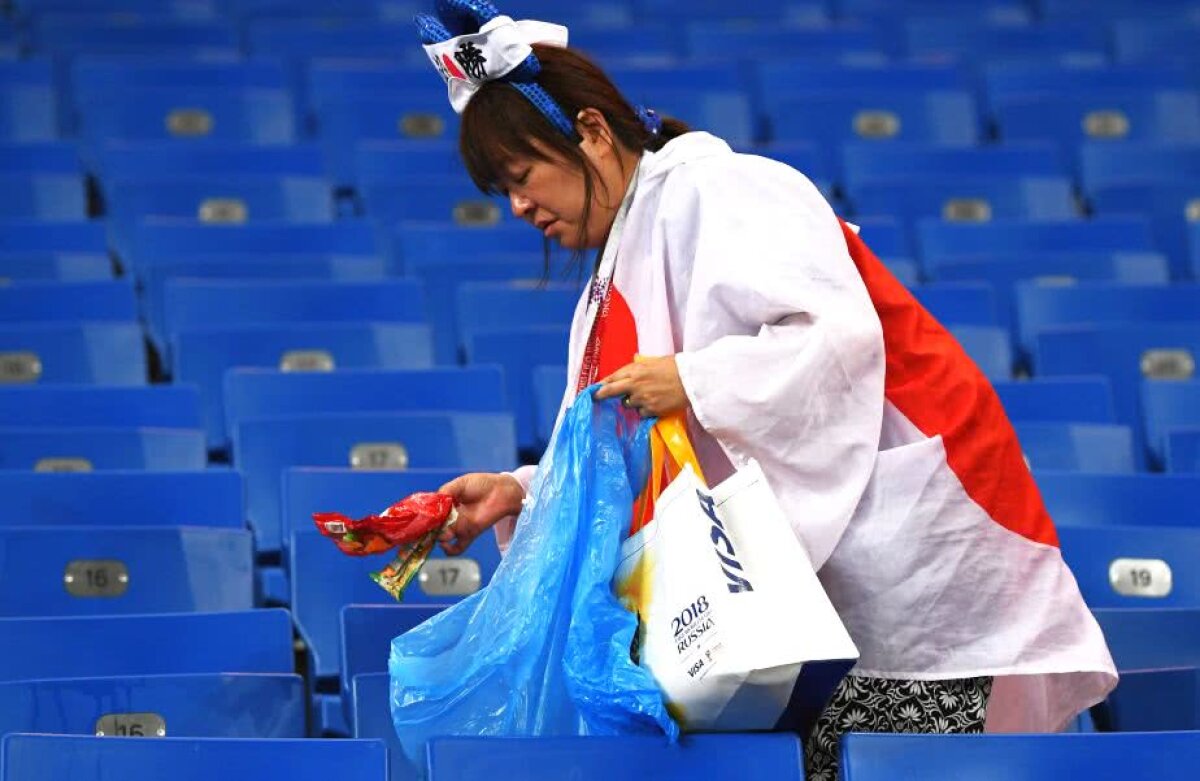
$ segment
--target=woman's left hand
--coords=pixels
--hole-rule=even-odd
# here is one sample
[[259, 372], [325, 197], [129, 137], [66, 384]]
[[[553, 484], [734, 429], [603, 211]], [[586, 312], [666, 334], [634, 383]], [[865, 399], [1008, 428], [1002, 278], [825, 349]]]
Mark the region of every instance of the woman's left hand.
[[679, 375], [674, 355], [661, 357], [640, 358], [601, 380], [602, 386], [596, 393], [597, 400], [624, 396], [623, 403], [628, 407], [637, 410], [643, 417], [660, 417], [686, 409], [689, 402]]

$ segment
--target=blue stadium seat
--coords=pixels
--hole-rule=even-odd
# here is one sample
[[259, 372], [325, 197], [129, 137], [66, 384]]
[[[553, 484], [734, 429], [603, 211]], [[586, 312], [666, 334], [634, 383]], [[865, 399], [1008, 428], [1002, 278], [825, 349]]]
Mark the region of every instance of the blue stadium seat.
[[499, 768], [512, 768], [520, 781], [539, 781], [569, 777], [581, 781], [599, 781], [607, 778], [643, 775], [662, 778], [742, 779], [746, 778], [803, 779], [801, 746], [796, 736], [789, 734], [686, 735], [676, 746], [657, 736], [524, 738], [496, 739], [473, 737], [435, 738], [428, 746], [429, 780], [483, 781], [494, 778]]
[[421, 773], [405, 754], [391, 717], [390, 700], [390, 675], [386, 673], [364, 673], [354, 676], [348, 706], [352, 710], [350, 724], [354, 738], [380, 739], [386, 743], [389, 761], [388, 781], [415, 781], [421, 777]]
[[1189, 262], [1189, 226], [1200, 220], [1200, 188], [1193, 180], [1105, 186], [1088, 194], [1092, 208], [1098, 215], [1142, 215], [1150, 219], [1156, 245], [1169, 257], [1174, 278], [1183, 280], [1198, 279]]
[[1103, 632], [1118, 670], [1144, 670], [1189, 667], [1200, 667], [1200, 610], [1185, 608], [1166, 608], [1142, 606], [1133, 608], [1115, 608], [1097, 609], [1093, 612]]
[[570, 46], [602, 65], [609, 62], [626, 62], [631, 60], [640, 63], [664, 64], [682, 59], [686, 53], [685, 25], [654, 21], [642, 21], [635, 24], [618, 28], [620, 34], [614, 34], [614, 28], [607, 25], [574, 26], [570, 30]]
[[1018, 422], [1064, 422], [1109, 424], [1116, 422], [1112, 391], [1109, 381], [1102, 377], [1066, 377], [1049, 379], [1039, 378], [1027, 381], [992, 382], [1011, 421]]
[[15, 734], [5, 738], [0, 759], [0, 776], [7, 781], [30, 781], [52, 777], [59, 781], [100, 781], [113, 773], [128, 781], [149, 781], [169, 777], [177, 781], [199, 781], [221, 775], [242, 778], [287, 778], [296, 781], [315, 781], [335, 776], [343, 781], [380, 781], [387, 772], [387, 756], [382, 741], [278, 740], [199, 738], [166, 738], [151, 740], [117, 740], [95, 737]]
[[877, 181], [865, 180], [849, 188], [847, 195], [857, 215], [891, 215], [908, 220], [934, 217], [949, 221], [986, 222], [994, 218], [1036, 220], [1070, 220], [1080, 216], [1070, 180], [1065, 177], [1022, 177], [1000, 176], [968, 177], [927, 177], [916, 175], [905, 181], [890, 179]]
[[[82, 323], [49, 323], [0, 325], [0, 382], [26, 381], [52, 383], [88, 383], [112, 385], [144, 385], [147, 381], [147, 367], [142, 330], [136, 322], [86, 322]], [[71, 308], [70, 299], [59, 299], [53, 305], [59, 308]]]
[[881, 258], [898, 257], [913, 257], [913, 249], [906, 225], [891, 217], [873, 217], [865, 219], [856, 219], [853, 224], [857, 225], [859, 229], [858, 234], [868, 245], [876, 256]]
[[[311, 657], [310, 670], [317, 679], [338, 679], [341, 667], [340, 628], [340, 611], [347, 604], [395, 604], [394, 600], [367, 575], [378, 570], [391, 561], [391, 556], [349, 557], [341, 553], [331, 541], [317, 534], [298, 533], [293, 535], [289, 555], [289, 570], [291, 578], [291, 603], [297, 627], [308, 648]], [[482, 535], [464, 555], [447, 559], [439, 549], [435, 550], [422, 572], [405, 593], [404, 605], [444, 605], [475, 592], [489, 581], [499, 562], [499, 554], [493, 535]]]
[[819, 91], [831, 92], [840, 91], [908, 94], [935, 91], [974, 89], [974, 84], [965, 68], [956, 63], [909, 61], [882, 63], [833, 63], [808, 60], [786, 59], [772, 59], [753, 63], [754, 79], [761, 94], [784, 97], [793, 92], [807, 93]]
[[9, 141], [0, 141], [0, 172], [7, 174], [45, 174], [78, 175], [82, 173], [81, 161], [75, 144], [67, 141], [15, 142]]
[[135, 180], [228, 175], [232, 176], [319, 177], [326, 175], [326, 167], [321, 148], [316, 143], [301, 143], [285, 145], [213, 140], [202, 144], [179, 143], [173, 140], [153, 140], [131, 141], [109, 140], [96, 150], [94, 159], [90, 160], [92, 171], [103, 180]]
[[[1085, 16], [1094, 18], [1098, 16], [1105, 19], [1117, 19], [1137, 16], [1145, 13], [1148, 9], [1146, 5], [1138, 0], [1038, 0], [1037, 5], [1041, 15], [1047, 18], [1069, 18]], [[1194, 0], [1158, 0], [1153, 7], [1156, 14], [1177, 15], [1187, 11], [1194, 4]]]
[[201, 424], [199, 397], [196, 388], [188, 386], [117, 386], [42, 385], [38, 386], [0, 386], [0, 426], [80, 427], [84, 426], [115, 427], [199, 428]]
[[525, 282], [496, 283], [482, 282], [468, 282], [459, 286], [456, 300], [460, 338], [464, 351], [469, 351], [469, 345], [478, 333], [533, 326], [569, 326], [580, 295], [580, 285], [566, 283], [549, 284], [544, 286], [532, 285]]
[[207, 461], [204, 433], [197, 429], [138, 428], [40, 428], [0, 427], [0, 470], [76, 471], [119, 470], [183, 471], [204, 469]]
[[348, 180], [344, 178], [347, 172], [335, 169], [332, 173], [338, 185], [354, 185], [360, 188], [375, 181], [388, 181], [416, 177], [462, 177], [464, 170], [456, 141], [415, 139], [389, 142], [379, 141], [365, 141], [354, 147], [352, 178]]
[[994, 289], [985, 283], [936, 283], [918, 287], [912, 292], [919, 303], [945, 326], [994, 326], [999, 324], [999, 308]]
[[251, 55], [287, 59], [312, 58], [337, 58], [384, 59], [407, 58], [415, 60], [415, 55], [405, 44], [412, 40], [412, 32], [408, 25], [389, 23], [376, 19], [344, 19], [333, 25], [320, 19], [302, 18], [268, 18], [252, 19], [246, 28], [246, 49]]
[[0, 61], [0, 138], [7, 142], [30, 143], [57, 139], [59, 131], [58, 116], [53, 80], [52, 64], [49, 60]]
[[509, 409], [504, 395], [502, 371], [494, 367], [474, 367], [419, 370], [365, 370], [351, 369], [328, 373], [297, 373], [248, 368], [233, 369], [226, 374], [225, 394], [227, 429], [237, 442], [237, 426], [244, 420], [258, 417], [321, 413], [355, 413], [417, 411], [504, 412]]
[[1088, 424], [1032, 422], [1017, 422], [1015, 427], [1024, 455], [1033, 470], [1058, 470], [1097, 473], [1129, 473], [1137, 471], [1134, 456], [1133, 433], [1129, 427], [1115, 424]]
[[[539, 262], [544, 256], [543, 236], [528, 225], [513, 222], [492, 228], [447, 227], [446, 225], [405, 223], [393, 226], [389, 233], [387, 252], [389, 270], [395, 274], [407, 273], [409, 259], [418, 259], [422, 262], [451, 261], [472, 261], [484, 259], [490, 256], [511, 258], [514, 254], [522, 254], [533, 262]], [[551, 258], [563, 256], [551, 249]]]
[[1149, 184], [1193, 180], [1200, 174], [1200, 144], [1165, 144], [1149, 142], [1130, 142], [1118, 144], [1092, 141], [1082, 144], [1079, 149], [1080, 173], [1084, 192], [1095, 192], [1107, 187], [1136, 184]]
[[357, 517], [379, 512], [397, 501], [414, 493], [434, 491], [461, 474], [460, 469], [410, 469], [402, 471], [353, 469], [349, 467], [288, 467], [281, 472], [281, 495], [282, 542], [285, 548], [289, 547], [293, 533], [317, 533], [312, 521], [313, 513], [334, 511]]
[[1175, 429], [1200, 429], [1200, 380], [1147, 381], [1142, 383], [1141, 394], [1142, 410], [1147, 442], [1153, 461], [1156, 465], [1165, 466], [1168, 435]]
[[921, 274], [917, 261], [906, 258], [880, 258], [881, 261], [898, 281], [904, 286], [911, 289], [921, 284]]
[[1006, 330], [997, 326], [952, 326], [949, 330], [970, 357], [989, 379], [1007, 380], [1012, 378], [1014, 362], [1010, 336]]
[[1081, 54], [1105, 55], [1107, 51], [1106, 31], [1100, 25], [1075, 22], [1044, 22], [1029, 25], [999, 24], [969, 21], [961, 19], [919, 18], [910, 20], [905, 25], [907, 50], [909, 54], [972, 57], [982, 60], [1010, 58], [1014, 56]]
[[[407, 129], [420, 131], [414, 135], [407, 134], [401, 124], [405, 116], [428, 109], [452, 123], [457, 116], [445, 101], [445, 85], [429, 67], [428, 63], [410, 64], [395, 60], [334, 58], [310, 60], [304, 74], [304, 90], [310, 114], [317, 122], [317, 134], [324, 137], [341, 134], [328, 132], [327, 120], [337, 123], [342, 121], [331, 108], [335, 104], [343, 105], [356, 115], [345, 128], [353, 130], [358, 119], [368, 123], [367, 127], [380, 129], [363, 135], [348, 133], [343, 138], [369, 138], [394, 139], [398, 137], [428, 138], [436, 123], [422, 121]], [[381, 110], [375, 118], [357, 110], [365, 109], [374, 100], [380, 100]], [[410, 100], [416, 104], [411, 109], [396, 105], [396, 111], [389, 111], [395, 98]], [[424, 105], [424, 100], [434, 96], [442, 98], [441, 106]], [[442, 132], [431, 136], [444, 135], [453, 139], [453, 135]]]
[[390, 606], [380, 605], [347, 605], [341, 609], [340, 634], [342, 664], [341, 677], [341, 690], [347, 710], [347, 724], [354, 725], [353, 708], [356, 677], [360, 675], [387, 673], [392, 640], [435, 615], [441, 608], [436, 606], [399, 604]]
[[46, 223], [34, 220], [7, 220], [0, 231], [0, 253], [74, 253], [107, 254], [107, 243], [104, 225], [98, 222], [76, 222], [54, 223], [52, 230], [48, 229]]
[[1200, 281], [1200, 225], [1192, 224], [1188, 230], [1188, 240], [1190, 247], [1190, 264], [1191, 277]]
[[853, 23], [823, 24], [783, 24], [773, 21], [759, 24], [747, 24], [723, 22], [696, 22], [686, 26], [686, 52], [692, 59], [701, 60], [719, 55], [730, 59], [753, 60], [779, 56], [779, 52], [786, 52], [790, 58], [805, 57], [815, 60], [885, 53], [896, 49], [896, 42], [890, 39], [878, 28]]
[[156, 258], [152, 264], [140, 270], [141, 300], [145, 319], [152, 334], [165, 334], [164, 315], [164, 290], [167, 279], [178, 278], [238, 280], [290, 280], [383, 281], [387, 276], [382, 257], [367, 255], [338, 255], [271, 253], [250, 254], [224, 253], [222, 254]]
[[[233, 460], [246, 478], [246, 513], [260, 551], [272, 552], [281, 549], [280, 483], [282, 470], [292, 466], [354, 466], [361, 469], [435, 469], [496, 472], [512, 469], [516, 464], [516, 442], [511, 414], [428, 412], [360, 412], [293, 415], [251, 418], [240, 423], [233, 449]], [[393, 402], [393, 409], [401, 409], [403, 401]]]
[[[1159, 288], [1089, 285], [1080, 287], [1039, 290], [1031, 288], [1019, 290], [1022, 324], [1036, 340], [1034, 353], [1036, 373], [1043, 376], [1105, 374], [1111, 379], [1118, 418], [1140, 433], [1142, 429], [1138, 397], [1141, 378], [1183, 378], [1191, 375], [1200, 352], [1200, 327], [1195, 323], [1198, 303], [1197, 291], [1180, 285]], [[1166, 322], [1173, 317], [1180, 322]]]
[[971, 94], [963, 90], [940, 90], [904, 92], [891, 90], [843, 92], [839, 90], [806, 93], [792, 92], [770, 97], [767, 112], [771, 141], [787, 141], [804, 140], [834, 147], [848, 141], [895, 142], [911, 142], [955, 146], [976, 145], [980, 139], [979, 112]]
[[374, 255], [376, 251], [375, 235], [368, 223], [344, 220], [328, 224], [250, 224], [235, 226], [192, 223], [143, 223], [136, 227], [131, 243], [130, 259], [135, 268], [150, 264], [161, 258], [209, 255], [260, 253], [269, 254], [346, 255]]
[[504, 368], [506, 388], [515, 415], [518, 446], [524, 448], [536, 448], [538, 441], [535, 424], [536, 410], [533, 385], [533, 371], [536, 366], [564, 362], [569, 341], [569, 329], [564, 326], [542, 326], [527, 328], [475, 332], [466, 345], [467, 363], [480, 365], [497, 364]]
[[1200, 553], [1200, 528], [1173, 528], [1085, 527], [1063, 526], [1058, 529], [1063, 556], [1076, 578], [1086, 603], [1093, 608], [1118, 607], [1200, 607], [1200, 575], [1193, 564]]
[[410, 177], [388, 181], [374, 181], [361, 187], [368, 217], [386, 225], [404, 221], [434, 222], [469, 227], [487, 228], [514, 219], [508, 199], [483, 195], [465, 175], [454, 177]]
[[1059, 526], [1138, 526], [1200, 528], [1200, 508], [1190, 499], [1200, 487], [1200, 478], [1192, 475], [1126, 474], [1092, 474], [1040, 471], [1036, 476], [1045, 504]]
[[[530, 283], [547, 276], [543, 258], [528, 254], [490, 255], [474, 260], [460, 256], [444, 257], [413, 256], [407, 259], [406, 270], [408, 276], [420, 278], [427, 302], [454, 302], [460, 284], [467, 282], [507, 282], [523, 280]], [[462, 358], [456, 306], [433, 305], [429, 307], [428, 319], [431, 325], [436, 361], [445, 364], [457, 364]]]
[[1194, 54], [1196, 50], [1196, 41], [1200, 36], [1200, 17], [1195, 16], [1195, 6], [1192, 5], [1193, 16], [1186, 18], [1182, 13], [1172, 16], [1165, 15], [1159, 18], [1127, 18], [1114, 21], [1112, 29], [1114, 57], [1119, 62], [1148, 62], [1169, 60], [1172, 56]]
[[1200, 474], [1200, 429], [1186, 428], [1188, 429], [1176, 429], [1169, 432], [1167, 438], [1166, 467], [1168, 472], [1175, 473], [1195, 473]]
[[926, 145], [905, 143], [885, 144], [856, 142], [845, 145], [842, 155], [845, 171], [845, 183], [850, 187], [869, 181], [891, 179], [906, 180], [917, 170], [925, 177], [943, 176], [947, 177], [1014, 176], [1035, 177], [1067, 175], [1068, 171], [1060, 152], [1054, 145], [1043, 143], [1017, 143], [991, 147], [963, 147]]
[[136, 675], [117, 677], [0, 682], [0, 736], [16, 732], [95, 735], [102, 726], [106, 736], [156, 736], [147, 714], [160, 718], [166, 735], [177, 737], [268, 738], [304, 738], [305, 702], [302, 678], [294, 674], [211, 673], [178, 675]]
[[23, 280], [36, 281], [75, 282], [111, 280], [114, 275], [113, 264], [109, 258], [101, 254], [71, 253], [34, 253], [18, 252], [0, 254], [0, 279], [11, 281]]
[[[386, 142], [421, 143], [431, 140], [449, 141], [457, 137], [458, 119], [446, 98], [444, 88], [431, 70], [425, 66], [418, 75], [398, 70], [384, 71], [388, 76], [395, 79], [390, 85], [391, 91], [365, 95], [362, 87], [355, 88], [347, 95], [323, 97], [314, 107], [316, 132], [325, 149], [333, 177], [341, 185], [356, 181], [355, 170], [362, 170], [365, 177], [370, 170], [356, 164], [358, 145], [364, 142]], [[433, 89], [418, 89], [422, 83]]]
[[1200, 140], [1200, 96], [1183, 90], [1167, 91], [1098, 90], [1093, 88], [1076, 94], [1041, 94], [1007, 97], [994, 106], [1000, 137], [1006, 141], [1027, 140], [1054, 140], [1068, 150], [1090, 140], [1105, 141], [1124, 140], [1166, 142], [1195, 142]]
[[[672, 23], [697, 19], [748, 22], [776, 22], [797, 7], [803, 8], [805, 19], [819, 18], [827, 14], [826, 4], [789, 0], [764, 0], [755, 4], [733, 5], [721, 0], [702, 0], [683, 6], [674, 0], [641, 0], [636, 5], [637, 18], [661, 19]], [[518, 0], [517, 6], [522, 7], [522, 3]]]
[[17, 283], [0, 288], [0, 323], [58, 323], [88, 321], [134, 321], [137, 315], [134, 287], [128, 279], [107, 281], [64, 283], [38, 281]]
[[177, 381], [198, 385], [204, 403], [208, 448], [223, 449], [227, 444], [223, 398], [224, 373], [232, 367], [256, 367], [289, 369], [295, 371], [327, 371], [348, 368], [420, 369], [433, 366], [430, 330], [426, 325], [370, 322], [321, 322], [236, 326], [187, 326], [176, 333], [172, 355], [172, 376]]
[[1093, 91], [1106, 92], [1134, 92], [1143, 94], [1165, 90], [1188, 90], [1194, 88], [1192, 75], [1182, 68], [1165, 65], [1112, 65], [1105, 57], [1096, 62], [1082, 62], [1076, 58], [1069, 61], [1060, 60], [1051, 62], [1026, 59], [1000, 60], [984, 63], [982, 69], [984, 93], [993, 107], [1011, 99], [1057, 96], [1070, 100]]
[[148, 22], [130, 23], [126, 21], [107, 19], [90, 14], [60, 14], [44, 18], [31, 32], [31, 40], [36, 52], [49, 51], [59, 55], [98, 54], [154, 54], [178, 57], [189, 55], [201, 57], [225, 56], [238, 49], [237, 32], [230, 24], [220, 22], [186, 21], [158, 18]]
[[544, 448], [549, 442], [554, 430], [566, 386], [566, 367], [561, 365], [536, 366], [533, 376], [533, 387], [536, 411], [535, 425], [539, 442]]
[[906, 777], [932, 781], [984, 777], [1002, 768], [1005, 776], [1030, 781], [1048, 781], [1068, 775], [1080, 778], [1110, 778], [1143, 773], [1163, 781], [1182, 781], [1190, 777], [1195, 762], [1200, 758], [1200, 733], [1156, 733], [1027, 735], [914, 735], [858, 733], [844, 736], [841, 752], [841, 777], [847, 781], [878, 781], [889, 778]]
[[[0, 646], [0, 681], [30, 680], [34, 679], [233, 672], [252, 673], [292, 673], [294, 662], [291, 618], [286, 610], [260, 609], [251, 611], [112, 616], [53, 617], [0, 619], [0, 629], [8, 642]], [[80, 653], [85, 648], [104, 649], [104, 653]]]
[[174, 279], [166, 281], [164, 289], [164, 324], [170, 338], [184, 328], [217, 324], [231, 326], [318, 322], [357, 322], [373, 321], [417, 324], [424, 320], [424, 301], [419, 284], [412, 280], [361, 281], [205, 280]]
[[793, 142], [784, 144], [772, 144], [765, 146], [757, 146], [750, 150], [734, 150], [755, 154], [782, 162], [799, 171], [815, 183], [833, 181], [833, 170], [828, 149], [809, 142]]
[[1153, 250], [1148, 222], [1137, 218], [1107, 218], [1090, 220], [1048, 221], [995, 220], [984, 223], [946, 222], [929, 219], [920, 220], [917, 229], [922, 258], [940, 255], [1019, 254], [1034, 252], [1108, 252]]
[[251, 533], [240, 529], [93, 527], [11, 527], [0, 530], [0, 587], [0, 615], [10, 617], [248, 610], [253, 606], [253, 554]]
[[742, 90], [745, 86], [745, 75], [734, 62], [706, 60], [697, 62], [678, 62], [653, 64], [632, 62], [605, 64], [605, 71], [622, 92], [632, 100], [653, 99], [656, 94], [678, 91], [700, 92], [710, 90], [722, 92]]
[[1118, 686], [1101, 706], [1108, 729], [1118, 732], [1151, 732], [1193, 730], [1200, 729], [1200, 690], [1200, 669], [1193, 667], [1150, 670], [1121, 670]]
[[37, 219], [49, 221], [73, 221], [84, 220], [87, 216], [87, 206], [83, 178], [72, 175], [40, 174], [0, 174], [0, 219]]
[[84, 473], [26, 473], [0, 470], [0, 490], [5, 498], [4, 526], [54, 526], [207, 527], [231, 529], [245, 528], [242, 516], [243, 486], [241, 475], [233, 470], [212, 469], [201, 471], [176, 472], [131, 470]]
[[[514, 0], [504, 8], [514, 19], [538, 19], [554, 21], [568, 26], [590, 24], [616, 26], [628, 25], [634, 21], [634, 7], [628, 0], [598, 0], [577, 6], [565, 7], [557, 0]], [[651, 5], [647, 4], [636, 9], [643, 13], [651, 11]], [[770, 1], [764, 5], [771, 6]]]
[[656, 90], [652, 93], [638, 90], [626, 95], [629, 100], [652, 108], [663, 115], [678, 118], [686, 122], [692, 129], [710, 132], [734, 146], [754, 144], [758, 139], [755, 118], [750, 99], [743, 90], [720, 90], [709, 88], [703, 91], [682, 89]]
[[275, 221], [298, 223], [329, 223], [336, 217], [332, 188], [325, 180], [315, 177], [192, 177], [185, 180], [134, 180], [110, 179], [106, 185], [105, 194], [108, 206], [107, 217], [114, 248], [122, 255], [127, 251], [134, 227], [139, 221], [149, 218], [169, 218], [213, 224], [241, 224], [246, 222]]

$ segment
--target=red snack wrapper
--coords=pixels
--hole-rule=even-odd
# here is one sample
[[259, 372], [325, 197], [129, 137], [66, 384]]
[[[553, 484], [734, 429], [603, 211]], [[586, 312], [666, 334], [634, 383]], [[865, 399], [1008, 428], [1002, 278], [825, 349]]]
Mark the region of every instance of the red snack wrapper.
[[360, 556], [382, 553], [398, 546], [412, 545], [430, 533], [441, 529], [450, 518], [454, 507], [454, 499], [448, 495], [436, 493], [416, 493], [392, 505], [381, 514], [367, 516], [357, 520], [338, 513], [317, 513], [312, 516], [317, 529], [325, 536], [333, 540], [340, 550], [347, 555]]

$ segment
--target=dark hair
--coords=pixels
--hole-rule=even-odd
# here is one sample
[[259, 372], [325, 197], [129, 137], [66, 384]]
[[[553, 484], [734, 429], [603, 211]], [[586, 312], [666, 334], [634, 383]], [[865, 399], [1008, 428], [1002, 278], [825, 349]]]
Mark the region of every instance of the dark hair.
[[[482, 192], [500, 195], [508, 161], [518, 157], [546, 160], [555, 155], [572, 163], [584, 176], [585, 194], [581, 231], [585, 229], [595, 188], [594, 168], [579, 147], [580, 137], [567, 138], [523, 95], [509, 84], [496, 80], [483, 85], [471, 99], [461, 117], [460, 134], [460, 152], [469, 174]], [[537, 81], [572, 121], [582, 109], [593, 108], [601, 112], [611, 128], [617, 142], [634, 151], [646, 150], [657, 151], [668, 141], [689, 131], [686, 123], [664, 116], [660, 132], [654, 135], [644, 125], [633, 107], [604, 72], [585, 55], [567, 48], [534, 43], [532, 48], [542, 67]], [[583, 249], [576, 252], [576, 261], [582, 257]], [[548, 270], [549, 246], [547, 242], [546, 257]]]

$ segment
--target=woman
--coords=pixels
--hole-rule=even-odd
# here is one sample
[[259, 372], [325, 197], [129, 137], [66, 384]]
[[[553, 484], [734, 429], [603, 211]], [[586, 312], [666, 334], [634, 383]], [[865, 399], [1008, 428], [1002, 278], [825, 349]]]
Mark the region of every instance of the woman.
[[[720, 139], [632, 107], [593, 63], [565, 47], [565, 30], [538, 23], [512, 23], [485, 3], [450, 1], [438, 5], [447, 28], [425, 17], [426, 48], [462, 114], [460, 152], [480, 189], [508, 196], [514, 214], [570, 250], [600, 250], [597, 263], [571, 325], [565, 406], [587, 385], [602, 381], [601, 398], [618, 397], [650, 417], [684, 410], [703, 471], [714, 485], [751, 457], [759, 462], [861, 653], [857, 667], [838, 689], [806, 745], [810, 778], [836, 777], [837, 736], [845, 731], [976, 732], [988, 730], [1055, 730], [1106, 695], [1117, 679], [1102, 636], [1060, 555], [1054, 530], [995, 392], [953, 339], [888, 272], [803, 175], [778, 162], [732, 152]], [[442, 543], [449, 554], [459, 553], [489, 527], [505, 547], [534, 469], [527, 466], [510, 475], [469, 474], [443, 487], [462, 504], [458, 523]]]

